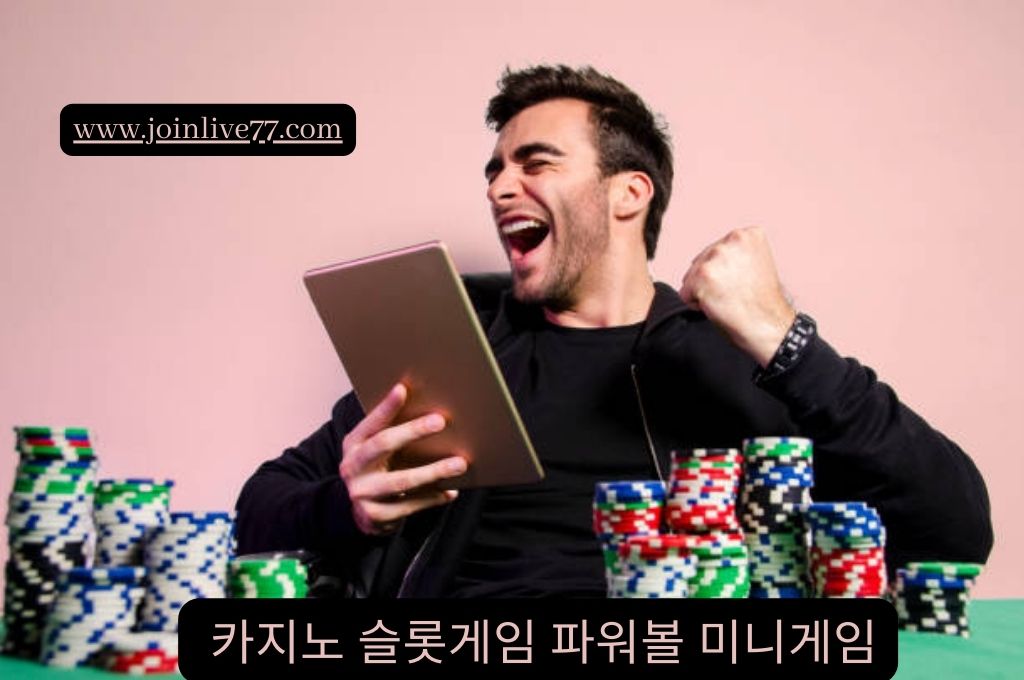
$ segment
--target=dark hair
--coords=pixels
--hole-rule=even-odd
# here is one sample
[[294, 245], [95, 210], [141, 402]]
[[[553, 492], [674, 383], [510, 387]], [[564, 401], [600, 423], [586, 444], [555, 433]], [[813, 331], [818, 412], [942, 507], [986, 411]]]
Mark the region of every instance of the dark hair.
[[506, 68], [498, 82], [499, 92], [489, 101], [486, 114], [486, 123], [497, 131], [522, 110], [539, 103], [558, 98], [572, 98], [590, 103], [590, 116], [595, 128], [600, 172], [606, 177], [619, 172], [634, 170], [645, 172], [654, 184], [654, 194], [650, 203], [643, 234], [647, 258], [653, 257], [661, 227], [661, 220], [669, 201], [673, 175], [672, 151], [666, 126], [659, 121], [640, 97], [620, 82], [588, 66], [577, 69], [564, 65], [553, 66], [541, 65], [515, 71]]

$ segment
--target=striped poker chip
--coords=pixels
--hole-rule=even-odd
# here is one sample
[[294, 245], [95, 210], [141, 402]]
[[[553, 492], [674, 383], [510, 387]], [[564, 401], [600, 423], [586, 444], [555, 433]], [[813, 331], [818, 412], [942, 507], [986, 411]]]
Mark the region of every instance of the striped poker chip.
[[17, 426], [13, 428], [18, 437], [50, 437], [54, 436], [78, 439], [89, 439], [88, 429], [83, 427], [47, 426]]
[[[43, 635], [40, 659], [44, 664], [59, 667], [72, 667], [86, 665], [103, 646], [104, 637], [114, 630], [128, 631], [136, 622], [135, 612], [145, 590], [141, 585], [142, 574], [141, 570], [128, 570], [114, 575], [108, 570], [96, 570], [92, 581], [85, 574], [95, 570], [76, 570], [58, 581], [58, 590], [56, 602], [49, 615]], [[95, 582], [109, 579], [109, 583]], [[137, 577], [129, 581], [130, 576]]]
[[117, 631], [104, 637], [104, 646], [97, 656], [97, 665], [110, 671], [134, 674], [169, 673], [177, 671], [178, 647], [177, 635], [172, 633], [136, 632]]
[[[3, 654], [38, 659], [44, 648], [44, 634], [54, 614], [65, 615], [66, 605], [57, 608], [61, 590], [58, 586], [67, 570], [87, 565], [95, 531], [92, 518], [93, 492], [97, 462], [86, 431], [66, 428], [17, 427], [15, 449], [19, 454], [5, 520], [8, 531], [9, 554], [4, 569], [4, 624], [6, 634], [2, 647]], [[83, 616], [82, 609], [103, 609], [107, 604], [90, 602], [73, 610], [68, 616]]]
[[177, 628], [177, 615], [185, 602], [195, 598], [224, 597], [227, 589], [227, 566], [233, 546], [231, 515], [225, 512], [200, 513], [184, 512], [169, 512], [165, 523], [148, 531], [142, 560], [148, 569], [148, 583], [139, 614], [139, 630], [174, 632]]
[[919, 573], [938, 574], [944, 576], [951, 577], [974, 578], [980, 575], [983, 569], [983, 565], [976, 563], [948, 562], [912, 562], [907, 564], [905, 568], [908, 573]]
[[62, 575], [62, 581], [71, 584], [98, 585], [129, 583], [139, 583], [144, 579], [146, 572], [145, 568], [141, 567], [85, 568], [85, 567], [71, 569]]
[[806, 505], [806, 516], [811, 532], [812, 545], [809, 551], [811, 576], [815, 594], [822, 597], [882, 597], [889, 586], [884, 559], [885, 529], [876, 510], [863, 502], [817, 503]]
[[905, 570], [902, 575], [903, 584], [906, 586], [911, 586], [919, 588], [930, 588], [946, 590], [966, 590], [973, 586], [973, 580], [954, 577], [931, 575], [923, 573], [911, 574]]
[[145, 478], [129, 478], [125, 479], [102, 479], [97, 482], [96, 503], [94, 514], [97, 527], [96, 562], [98, 566], [142, 565], [144, 545], [149, 532], [168, 523], [169, 513], [170, 489], [174, 484], [173, 480], [156, 480]]
[[653, 536], [636, 536], [628, 538], [619, 545], [619, 556], [624, 560], [636, 559], [645, 560], [665, 560], [671, 557], [688, 557], [691, 551], [691, 545], [681, 536], [665, 534], [661, 534]]
[[806, 521], [804, 509], [810, 502], [809, 490], [813, 485], [813, 443], [807, 439], [783, 437], [761, 437], [743, 440], [745, 464], [738, 512], [749, 552], [750, 592], [757, 598], [789, 598], [802, 596], [808, 589], [808, 557], [806, 549]]
[[804, 456], [809, 457], [813, 455], [813, 444], [811, 440], [805, 438], [785, 436], [781, 437], [754, 437], [743, 441], [743, 452], [746, 457], [777, 456]]
[[641, 501], [659, 501], [665, 498], [665, 488], [663, 483], [659, 481], [625, 481], [621, 482], [600, 482], [595, 485], [594, 503], [598, 504], [619, 503], [631, 503]]
[[672, 451], [670, 492], [665, 504], [665, 520], [671, 531], [678, 533], [707, 533], [717, 531], [739, 529], [739, 522], [735, 510], [736, 494], [742, 468], [742, 457], [736, 449], [685, 449]]

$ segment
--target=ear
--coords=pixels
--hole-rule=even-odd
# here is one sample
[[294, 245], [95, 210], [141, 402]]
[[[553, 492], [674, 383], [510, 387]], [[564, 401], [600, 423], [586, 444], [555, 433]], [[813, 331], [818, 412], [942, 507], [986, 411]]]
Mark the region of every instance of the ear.
[[628, 171], [619, 173], [612, 177], [610, 189], [610, 209], [613, 217], [618, 220], [623, 221], [631, 220], [645, 211], [654, 195], [654, 188], [653, 183], [647, 174], [639, 171]]

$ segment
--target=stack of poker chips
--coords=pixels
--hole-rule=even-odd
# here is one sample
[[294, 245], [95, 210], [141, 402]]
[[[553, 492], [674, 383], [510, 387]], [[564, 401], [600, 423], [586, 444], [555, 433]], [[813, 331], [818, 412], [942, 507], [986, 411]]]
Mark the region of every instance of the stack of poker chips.
[[139, 567], [119, 567], [107, 569], [74, 568], [62, 575], [58, 583], [57, 599], [46, 626], [40, 659], [44, 664], [59, 667], [73, 667], [86, 665], [103, 646], [105, 637], [115, 631], [127, 632], [136, 622], [136, 611], [144, 592], [143, 581], [146, 569]]
[[138, 479], [105, 479], [99, 481], [96, 486], [94, 516], [97, 533], [95, 566], [119, 566], [142, 565], [144, 544], [147, 533], [167, 522], [170, 491], [174, 481], [168, 480]]
[[742, 598], [748, 596], [750, 586], [747, 549], [736, 513], [736, 500], [742, 466], [742, 457], [736, 449], [707, 448], [673, 451], [670, 490], [666, 506], [666, 519], [670, 532], [686, 535], [692, 555], [696, 560], [696, 575], [690, 580], [689, 596], [699, 598]]
[[186, 601], [198, 598], [225, 598], [227, 564], [232, 550], [232, 520], [228, 512], [195, 513], [191, 512], [170, 512], [166, 523], [153, 529], [148, 536], [145, 547], [145, 564], [148, 570], [148, 585], [140, 614], [139, 626], [140, 630], [175, 632], [177, 628], [178, 613]]
[[612, 598], [686, 598], [689, 593], [689, 582], [696, 577], [696, 559], [692, 554], [685, 536], [674, 535], [634, 536], [620, 543], [618, 572], [610, 577], [608, 595]]
[[750, 555], [751, 598], [800, 598], [806, 596], [808, 587], [806, 536], [803, 508], [811, 502], [810, 489], [813, 485], [813, 446], [811, 440], [793, 437], [759, 437], [744, 441], [745, 472], [740, 497], [740, 515]]
[[742, 466], [742, 458], [736, 449], [712, 449], [673, 450], [669, 496], [666, 502], [666, 521], [671, 530], [680, 533], [706, 533], [716, 531], [736, 532], [740, 527], [736, 514], [736, 500]]
[[235, 598], [304, 598], [307, 594], [307, 570], [299, 555], [292, 553], [267, 553], [241, 556], [231, 560], [228, 565], [228, 596]]
[[696, 575], [690, 581], [690, 598], [745, 598], [749, 596], [750, 589], [748, 552], [742, 532], [714, 532], [706, 534], [690, 534], [684, 536], [696, 561]]
[[654, 536], [660, 533], [662, 513], [665, 497], [665, 485], [659, 481], [619, 481], [596, 483], [593, 507], [593, 529], [602, 546], [606, 575], [610, 585], [613, 576], [621, 573], [619, 554], [620, 544], [632, 536]]
[[93, 538], [91, 514], [96, 462], [88, 431], [84, 428], [20, 427], [15, 429], [19, 462], [6, 516], [9, 538], [9, 557], [5, 567], [4, 621], [6, 633], [2, 653], [29, 658], [38, 658], [46, 620], [57, 594], [57, 580], [61, 572], [88, 564]]
[[967, 610], [969, 599], [969, 589], [973, 586], [975, 578], [981, 573], [982, 565], [973, 563], [916, 562], [908, 564], [904, 569], [898, 569], [893, 590], [899, 625], [903, 630], [933, 632], [970, 638]]
[[109, 671], [135, 675], [178, 672], [178, 637], [175, 633], [149, 632], [131, 632], [117, 631], [106, 636], [103, 647], [95, 659], [96, 665]]
[[810, 573], [815, 595], [819, 597], [882, 597], [887, 587], [884, 553], [885, 539], [885, 528], [876, 510], [863, 502], [813, 503], [806, 506], [806, 516], [811, 532]]

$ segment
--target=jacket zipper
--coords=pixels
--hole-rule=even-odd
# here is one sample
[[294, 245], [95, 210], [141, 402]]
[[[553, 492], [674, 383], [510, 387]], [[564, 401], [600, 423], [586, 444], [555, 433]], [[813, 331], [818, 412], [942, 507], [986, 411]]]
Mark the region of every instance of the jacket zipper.
[[655, 448], [649, 427], [642, 399], [636, 370], [637, 368], [635, 363], [631, 363], [630, 368], [630, 372], [634, 389], [640, 412], [643, 427], [647, 445], [650, 456], [660, 481], [665, 485], [665, 480]]
[[439, 528], [435, 528], [423, 542], [403, 575], [401, 583], [395, 598], [401, 598], [405, 597], [407, 586], [411, 576], [415, 570], [429, 544], [433, 542], [436, 536], [439, 532]]

